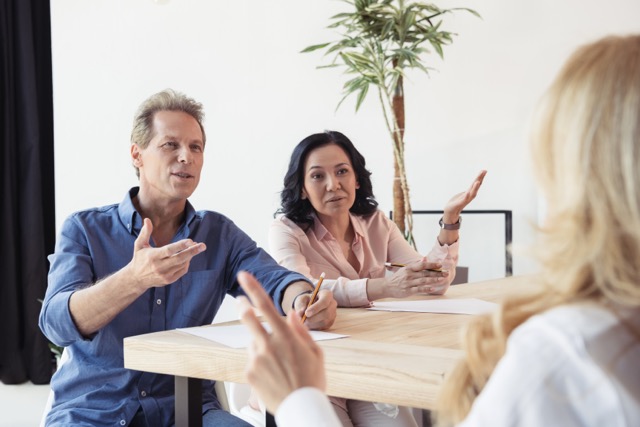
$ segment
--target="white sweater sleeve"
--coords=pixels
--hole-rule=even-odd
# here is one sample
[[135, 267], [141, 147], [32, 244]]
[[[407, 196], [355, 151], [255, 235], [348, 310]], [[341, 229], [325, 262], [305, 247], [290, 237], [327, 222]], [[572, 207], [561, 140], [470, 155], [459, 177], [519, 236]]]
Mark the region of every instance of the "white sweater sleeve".
[[315, 388], [310, 387], [306, 387], [297, 390], [290, 394], [280, 405], [275, 415], [276, 424], [280, 427], [297, 427], [301, 426], [310, 427], [340, 427], [341, 424], [327, 396], [321, 391]]

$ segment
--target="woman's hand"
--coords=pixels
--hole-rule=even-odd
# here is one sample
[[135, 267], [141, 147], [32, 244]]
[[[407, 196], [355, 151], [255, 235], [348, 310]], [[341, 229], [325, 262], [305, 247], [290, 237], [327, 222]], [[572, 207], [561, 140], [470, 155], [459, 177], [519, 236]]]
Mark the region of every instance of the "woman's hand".
[[415, 295], [420, 293], [443, 294], [448, 287], [449, 283], [448, 277], [450, 272], [446, 270], [438, 271], [433, 270], [441, 270], [443, 266], [438, 262], [429, 262], [426, 257], [417, 262], [413, 263], [401, 268], [387, 279], [386, 290], [386, 297], [401, 298]]
[[312, 339], [295, 310], [290, 310], [286, 321], [277, 312], [271, 299], [253, 276], [246, 272], [239, 272], [237, 281], [271, 326], [271, 334], [264, 329], [245, 297], [238, 297], [241, 314], [241, 321], [247, 326], [254, 337], [254, 341], [249, 350], [249, 359], [246, 371], [248, 381], [265, 404], [268, 411], [274, 414], [281, 403], [292, 392], [303, 387], [315, 387], [324, 392], [326, 387], [323, 352]]
[[[442, 220], [444, 224], [456, 224], [459, 220], [462, 210], [475, 198], [487, 172], [486, 170], [482, 170], [466, 192], [459, 193], [455, 195], [448, 201], [443, 210], [443, 215]], [[438, 236], [438, 240], [441, 245], [450, 245], [456, 242], [459, 237], [459, 229], [448, 229], [442, 228]]]
[[467, 191], [456, 194], [447, 202], [444, 208], [443, 223], [452, 224], [457, 222], [461, 212], [476, 196], [481, 186], [487, 172], [486, 170], [482, 170], [473, 182]]
[[400, 268], [391, 276], [386, 278], [370, 279], [367, 282], [367, 296], [370, 301], [386, 298], [402, 298], [420, 294], [444, 294], [448, 288], [451, 281], [449, 278], [450, 274], [449, 270], [443, 269], [442, 263], [438, 262], [429, 262], [425, 256], [421, 260]]

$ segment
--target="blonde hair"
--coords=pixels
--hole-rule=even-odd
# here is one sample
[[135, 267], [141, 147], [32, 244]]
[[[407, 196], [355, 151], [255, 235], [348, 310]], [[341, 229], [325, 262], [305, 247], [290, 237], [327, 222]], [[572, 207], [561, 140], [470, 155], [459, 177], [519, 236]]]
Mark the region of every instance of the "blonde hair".
[[532, 316], [557, 305], [590, 299], [606, 305], [610, 302], [632, 308], [640, 308], [640, 182], [640, 35], [623, 37], [608, 37], [581, 48], [572, 55], [541, 102], [532, 139], [532, 148], [538, 181], [548, 203], [547, 218], [540, 228], [540, 239], [534, 251], [541, 266], [540, 280], [544, 290], [534, 295], [514, 297], [504, 302], [498, 312], [490, 316], [479, 317], [469, 324], [464, 340], [465, 357], [447, 378], [439, 397], [437, 417], [440, 424], [457, 423], [464, 419], [505, 351], [507, 339], [513, 330]]
[[[203, 144], [206, 143], [206, 137], [203, 125], [204, 115], [202, 104], [177, 91], [170, 89], [166, 89], [151, 96], [141, 104], [136, 113], [133, 123], [133, 128], [131, 134], [131, 144], [136, 144], [142, 149], [146, 148], [154, 135], [154, 130], [153, 121], [155, 113], [161, 111], [179, 111], [190, 115], [196, 120], [202, 132], [203, 140]], [[134, 165], [136, 170], [136, 174], [139, 178], [139, 169]]]

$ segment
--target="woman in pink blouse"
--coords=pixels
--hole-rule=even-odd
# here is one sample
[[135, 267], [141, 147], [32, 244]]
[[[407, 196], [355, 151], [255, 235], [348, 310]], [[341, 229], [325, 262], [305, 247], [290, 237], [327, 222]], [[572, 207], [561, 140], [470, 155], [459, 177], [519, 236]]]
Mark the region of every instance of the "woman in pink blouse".
[[[440, 224], [441, 230], [432, 250], [425, 258], [409, 245], [395, 224], [378, 209], [364, 158], [345, 135], [333, 130], [308, 136], [297, 145], [292, 155], [281, 195], [281, 208], [276, 212], [282, 214], [271, 226], [269, 236], [270, 253], [281, 265], [316, 280], [323, 271], [326, 276], [321, 288], [331, 290], [340, 307], [356, 307], [369, 306], [373, 300], [390, 297], [401, 298], [421, 293], [444, 294], [454, 278], [458, 257], [458, 242], [461, 211], [475, 198], [487, 171], [480, 173], [467, 191], [457, 194], [446, 203]], [[364, 425], [407, 426], [416, 424], [408, 408], [331, 398], [343, 425]], [[387, 276], [385, 263], [406, 264]]]
[[[401, 298], [421, 293], [444, 294], [454, 277], [458, 256], [458, 242], [460, 223], [460, 213], [475, 197], [486, 173], [482, 171], [467, 191], [455, 195], [444, 207], [440, 233], [430, 253], [425, 258], [408, 244], [399, 230], [377, 207], [370, 179], [371, 173], [366, 169], [365, 160], [347, 137], [339, 132], [329, 131], [309, 136], [300, 142], [294, 149], [284, 181], [284, 189], [281, 194], [281, 208], [277, 211], [282, 214], [270, 227], [269, 244], [271, 254], [281, 265], [312, 278], [317, 278], [324, 271], [327, 279], [323, 283], [323, 288], [332, 290], [340, 307], [365, 307], [377, 299], [390, 297]], [[386, 278], [385, 263], [407, 264]], [[441, 268], [442, 272], [428, 271]]]

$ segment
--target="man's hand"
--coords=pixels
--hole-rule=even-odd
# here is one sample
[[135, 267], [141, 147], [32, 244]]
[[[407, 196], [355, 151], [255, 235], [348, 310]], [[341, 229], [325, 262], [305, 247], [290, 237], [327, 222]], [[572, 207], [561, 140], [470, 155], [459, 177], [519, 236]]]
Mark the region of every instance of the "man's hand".
[[311, 294], [305, 294], [298, 297], [295, 301], [294, 310], [299, 316], [306, 315], [305, 325], [314, 330], [322, 330], [329, 329], [334, 322], [337, 314], [337, 303], [333, 297], [333, 293], [329, 290], [319, 290], [316, 301], [308, 308], [307, 307], [311, 298]]
[[143, 226], [135, 242], [133, 258], [127, 267], [132, 278], [142, 290], [152, 287], [164, 286], [174, 282], [181, 277], [188, 271], [191, 259], [196, 255], [206, 250], [206, 245], [202, 243], [195, 243], [190, 238], [158, 248], [152, 248], [149, 242], [153, 231], [153, 225], [150, 219], [144, 218]]
[[88, 287], [78, 290], [71, 295], [69, 302], [71, 315], [78, 329], [83, 336], [88, 337], [95, 333], [110, 322], [120, 313], [148, 289], [155, 286], [164, 286], [175, 281], [187, 272], [191, 258], [207, 248], [203, 243], [194, 243], [190, 238], [158, 248], [151, 247], [149, 242], [153, 228], [150, 219], [144, 219], [143, 226], [134, 244], [134, 252], [132, 260], [122, 269]]

